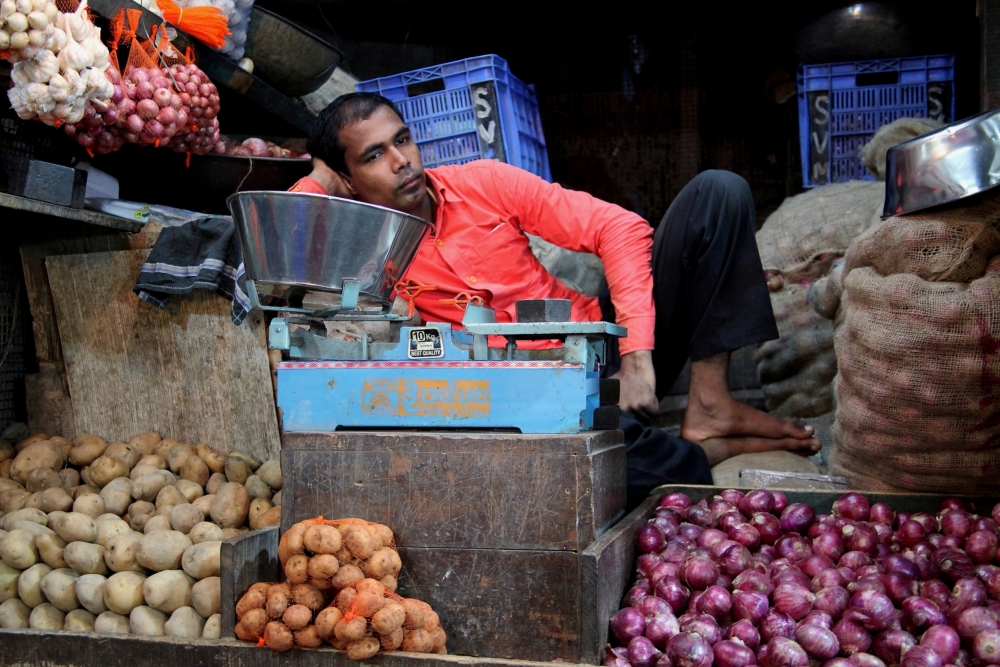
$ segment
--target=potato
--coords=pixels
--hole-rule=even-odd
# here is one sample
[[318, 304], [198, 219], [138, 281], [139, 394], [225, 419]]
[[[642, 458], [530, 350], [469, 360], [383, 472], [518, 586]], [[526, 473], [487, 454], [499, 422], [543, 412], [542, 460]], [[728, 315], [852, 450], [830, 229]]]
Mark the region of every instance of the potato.
[[44, 432], [38, 432], [27, 437], [19, 441], [15, 444], [15, 451], [20, 452], [29, 446], [36, 443], [48, 440], [50, 436]]
[[247, 480], [245, 485], [248, 493], [252, 498], [262, 498], [270, 500], [273, 495], [273, 491], [256, 475], [251, 475]]
[[221, 578], [217, 576], [211, 576], [203, 579], [197, 582], [192, 586], [191, 593], [191, 606], [203, 617], [207, 618], [220, 612], [221, 604]]
[[95, 486], [87, 484], [81, 484], [73, 489], [71, 494], [74, 500], [78, 499], [82, 495], [93, 494], [100, 495], [101, 489]]
[[89, 474], [89, 482], [101, 488], [105, 486], [113, 480], [122, 477], [127, 478], [129, 472], [129, 468], [126, 462], [121, 459], [104, 455], [99, 458], [88, 468]]
[[382, 593], [370, 590], [359, 591], [352, 605], [352, 609], [358, 614], [367, 618], [371, 618], [376, 612], [381, 610], [385, 606], [386, 600]]
[[94, 543], [97, 536], [97, 529], [95, 521], [90, 517], [81, 513], [71, 512], [59, 517], [59, 519], [52, 522], [51, 528], [63, 539], [68, 543], [77, 541]]
[[294, 640], [291, 631], [282, 623], [278, 621], [271, 621], [265, 628], [263, 637], [267, 646], [274, 651], [281, 652], [291, 649], [294, 645]]
[[20, 510], [24, 507], [27, 500], [30, 495], [26, 491], [17, 489], [12, 489], [4, 491], [0, 491], [0, 513], [6, 513]]
[[188, 535], [194, 545], [204, 542], [215, 541], [223, 541], [223, 531], [220, 527], [213, 523], [203, 521], [193, 526]]
[[151, 513], [149, 514], [143, 514], [130, 518], [128, 525], [129, 525], [131, 530], [138, 532], [143, 532], [146, 524], [156, 514]]
[[78, 470], [71, 468], [65, 468], [57, 472], [62, 481], [62, 485], [67, 491], [81, 485], [81, 480], [80, 475]]
[[116, 517], [114, 521], [107, 520], [103, 521], [99, 520], [95, 522], [97, 527], [95, 543], [105, 547], [112, 538], [118, 535], [132, 532], [130, 526], [124, 521]]
[[168, 468], [175, 474], [179, 474], [187, 460], [192, 457], [196, 457], [191, 446], [182, 444], [172, 447], [169, 451], [166, 457]]
[[287, 593], [276, 589], [279, 587], [273, 587], [268, 593], [266, 608], [268, 616], [273, 619], [280, 618], [289, 605], [290, 591]]
[[223, 541], [236, 537], [248, 532], [246, 528], [223, 528]]
[[130, 470], [129, 479], [133, 483], [146, 475], [159, 472], [161, 469], [151, 465], [139, 463]]
[[382, 635], [388, 635], [401, 628], [406, 618], [405, 610], [402, 605], [395, 602], [387, 602], [383, 607], [372, 616], [371, 621], [372, 628], [378, 633]]
[[67, 543], [57, 535], [53, 534], [43, 534], [34, 536], [34, 542], [40, 557], [43, 562], [54, 569], [67, 568], [68, 566], [64, 557], [64, 550]]
[[256, 642], [263, 634], [269, 619], [268, 613], [262, 608], [249, 610], [235, 626], [235, 634], [237, 638], [246, 641], [252, 641]]
[[164, 530], [148, 533], [143, 537], [136, 552], [136, 560], [140, 565], [156, 572], [167, 570], [175, 570], [179, 568], [185, 550], [192, 545], [190, 539], [182, 533], [175, 531]]
[[174, 485], [188, 501], [190, 503], [204, 495], [203, 485], [184, 479], [179, 479], [174, 482]]
[[282, 478], [279, 460], [269, 460], [262, 464], [260, 468], [256, 471], [256, 475], [269, 487], [274, 491], [279, 491], [282, 487]]
[[205, 619], [201, 616], [191, 607], [181, 607], [172, 613], [169, 619], [164, 626], [165, 635], [170, 636], [193, 638], [200, 638], [205, 624]]
[[206, 621], [201, 636], [206, 639], [221, 639], [221, 615], [217, 613], [209, 617]]
[[155, 501], [161, 490], [175, 481], [174, 475], [168, 471], [154, 470], [136, 479], [130, 483], [130, 490], [131, 496], [137, 500], [148, 501]]
[[366, 560], [372, 555], [377, 547], [376, 539], [370, 531], [364, 526], [352, 525], [343, 526], [342, 535], [343, 543], [354, 557], [361, 560]]
[[98, 633], [119, 634], [130, 634], [129, 620], [127, 617], [110, 611], [100, 613], [95, 621], [94, 626], [94, 631]]
[[25, 490], [22, 485], [12, 480], [4, 478], [0, 478], [0, 492], [11, 490]]
[[76, 580], [75, 589], [77, 598], [82, 606], [93, 614], [102, 614], [108, 610], [104, 601], [107, 578], [101, 575], [94, 574], [82, 575]]
[[182, 559], [182, 569], [190, 576], [197, 580], [220, 575], [221, 541], [207, 541], [188, 547], [184, 552]]
[[48, 439], [49, 443], [57, 447], [62, 452], [64, 459], [68, 460], [69, 453], [73, 446], [72, 442], [60, 436], [53, 436]]
[[16, 451], [12, 445], [6, 440], [0, 437], [0, 461], [4, 461], [12, 459], [16, 455]]
[[44, 441], [29, 445], [18, 453], [10, 469], [10, 478], [24, 485], [30, 471], [39, 468], [49, 468], [54, 471], [62, 468], [65, 463], [65, 459], [59, 447]]
[[421, 628], [405, 632], [401, 648], [405, 651], [423, 653], [429, 653], [434, 650], [434, 640], [430, 632]]
[[143, 527], [143, 532], [146, 534], [156, 531], [167, 531], [172, 529], [169, 517], [169, 513], [165, 515], [158, 514], [155, 516], [150, 517]]
[[17, 588], [17, 582], [21, 572], [0, 562], [0, 603], [7, 601], [9, 599], [14, 598], [18, 595]]
[[401, 564], [399, 560], [397, 552], [387, 547], [383, 547], [374, 552], [371, 557], [361, 564], [362, 571], [368, 576], [375, 579], [380, 579], [388, 575], [395, 576], [400, 571], [396, 566], [397, 561]]
[[[81, 436], [74, 439], [74, 445], [69, 454], [69, 462], [73, 465], [80, 467], [89, 466], [104, 454], [108, 444], [103, 439], [96, 436]], [[86, 437], [91, 437], [95, 439], [85, 442], [77, 442]]]
[[72, 512], [82, 514], [88, 516], [94, 519], [104, 514], [106, 509], [104, 501], [98, 494], [85, 494], [75, 499], [72, 504]]
[[0, 462], [0, 478], [10, 479], [10, 470], [13, 463], [13, 459], [7, 459], [7, 460]]
[[104, 602], [109, 610], [118, 614], [127, 615], [134, 609], [144, 604], [144, 596], [143, 587], [146, 577], [136, 572], [118, 572], [107, 579], [104, 589]]
[[145, 572], [144, 568], [136, 562], [136, 553], [143, 537], [141, 534], [129, 532], [113, 536], [105, 543], [105, 561], [109, 569], [117, 573], [130, 572]]
[[250, 521], [251, 530], [258, 530], [270, 526], [280, 524], [281, 518], [281, 508], [276, 506], [258, 515], [255, 520]]
[[129, 505], [127, 512], [130, 519], [144, 514], [148, 514], [152, 515], [155, 514], [156, 507], [151, 502], [145, 501], [136, 501]]
[[165, 506], [174, 506], [184, 504], [188, 502], [185, 496], [172, 485], [167, 485], [160, 490], [156, 497], [155, 504], [158, 509]]
[[67, 511], [72, 509], [74, 502], [71, 496], [60, 486], [55, 488], [49, 488], [42, 492], [41, 504], [41, 508], [45, 513], [56, 511]]
[[319, 636], [315, 626], [310, 625], [301, 629], [293, 631], [294, 642], [295, 646], [302, 648], [317, 648], [321, 646], [323, 641]]
[[132, 610], [129, 616], [129, 626], [132, 634], [143, 636], [163, 636], [165, 633], [165, 625], [167, 618], [165, 613], [151, 608], [147, 606], [139, 606]]
[[348, 644], [346, 650], [346, 654], [349, 659], [361, 661], [366, 660], [376, 655], [381, 647], [380, 640], [370, 636]]
[[[235, 610], [236, 618], [240, 619], [251, 609], [263, 608], [266, 604], [272, 583], [259, 582], [252, 585], [239, 599], [236, 605]], [[288, 592], [290, 595], [290, 588]]]
[[165, 470], [167, 467], [166, 461], [161, 457], [154, 454], [143, 456], [137, 463], [135, 467], [148, 466], [161, 470]]
[[362, 571], [356, 565], [349, 564], [342, 564], [335, 575], [330, 580], [331, 585], [338, 590], [362, 581], [365, 577]]
[[13, 523], [20, 521], [29, 521], [44, 526], [48, 525], [49, 520], [46, 514], [38, 509], [28, 508], [8, 512], [3, 518], [3, 529], [9, 531]]
[[69, 542], [64, 550], [64, 558], [68, 566], [80, 574], [106, 574], [108, 569], [105, 557], [105, 548], [97, 544], [82, 542]]
[[82, 434], [71, 439], [71, 445], [74, 447], [92, 444], [102, 444], [106, 446], [107, 443], [101, 436], [93, 434]]
[[31, 609], [18, 598], [12, 598], [0, 604], [0, 628], [7, 629], [25, 629], [29, 628], [29, 621]]
[[342, 620], [334, 627], [334, 636], [342, 641], [351, 642], [357, 641], [361, 639], [365, 636], [367, 625], [366, 619], [359, 617], [355, 617], [350, 620]]
[[304, 547], [315, 554], [335, 554], [341, 549], [342, 543], [342, 536], [340, 531], [336, 527], [323, 524], [313, 524], [308, 527], [303, 535], [302, 543]]
[[33, 608], [29, 617], [29, 627], [33, 629], [44, 630], [63, 630], [65, 614], [49, 603], [44, 603]]
[[334, 627], [342, 620], [343, 616], [341, 611], [335, 607], [327, 607], [320, 611], [315, 620], [315, 625], [318, 635], [323, 639], [329, 641], [334, 635]]
[[[15, 521], [11, 526], [11, 530], [19, 529], [27, 531], [36, 537], [40, 535], [55, 535], [54, 531], [47, 527], [31, 521], [23, 520], [19, 521]], [[53, 512], [48, 516], [53, 517], [60, 513]]]
[[382, 524], [374, 523], [370, 523], [367, 527], [379, 543], [375, 548], [384, 547], [389, 547], [393, 545], [394, 539], [392, 531], [389, 527]]
[[189, 503], [174, 506], [171, 511], [169, 519], [171, 528], [181, 533], [188, 534], [194, 526], [204, 521], [205, 515], [194, 505]]
[[132, 502], [131, 490], [129, 480], [125, 478], [119, 478], [111, 481], [100, 490], [100, 495], [105, 503], [106, 510], [119, 516], [124, 515]]
[[174, 446], [182, 444], [178, 440], [171, 438], [164, 438], [155, 445], [153, 453], [161, 457], [166, 461], [169, 452]]
[[25, 508], [30, 508], [37, 509], [41, 512], [41, 492], [35, 492], [30, 495], [25, 502]]
[[214, 495], [222, 485], [228, 481], [223, 473], [216, 472], [211, 475], [205, 488], [206, 494]]
[[9, 567], [20, 570], [24, 570], [33, 566], [38, 562], [38, 551], [34, 543], [34, 535], [26, 530], [20, 529], [15, 529], [10, 531], [0, 544], [0, 559]]
[[251, 476], [252, 472], [248, 463], [240, 457], [230, 454], [225, 463], [225, 474], [228, 481], [237, 483], [242, 485], [246, 483], [247, 479]]
[[94, 485], [90, 478], [89, 472], [90, 470], [90, 466], [86, 466], [81, 468], [80, 472], [83, 483], [89, 485]]
[[309, 584], [292, 585], [290, 601], [296, 604], [304, 605], [309, 608], [315, 613], [321, 610], [326, 604], [326, 600], [323, 593], [315, 587]]
[[224, 528], [235, 528], [243, 525], [247, 518], [249, 509], [250, 497], [246, 490], [242, 485], [235, 483], [227, 483], [220, 488], [212, 504], [210, 515], [214, 522]]
[[399, 649], [402, 643], [405, 634], [402, 628], [398, 628], [390, 634], [381, 636], [380, 641], [382, 649], [386, 651], [393, 651]]
[[118, 442], [109, 444], [103, 456], [117, 458], [123, 461], [128, 467], [131, 470], [142, 456], [140, 452], [126, 443], [122, 442]]
[[205, 462], [198, 457], [192, 455], [187, 458], [178, 473], [181, 478], [195, 483], [202, 487], [207, 485], [211, 472]]
[[210, 516], [211, 508], [215, 498], [215, 494], [209, 494], [198, 498], [191, 502], [207, 517]]
[[425, 623], [424, 610], [424, 606], [419, 600], [409, 599], [403, 599], [399, 604], [404, 608], [406, 615], [406, 619], [403, 624], [403, 628], [408, 631], [423, 628]]
[[140, 452], [145, 456], [152, 454], [154, 452], [156, 445], [160, 443], [161, 439], [160, 435], [154, 432], [145, 432], [134, 435], [129, 439], [128, 444]]
[[63, 630], [73, 632], [93, 632], [95, 628], [96, 615], [84, 609], [75, 609], [65, 615]]
[[192, 587], [194, 580], [179, 570], [165, 570], [149, 576], [143, 586], [143, 593], [146, 605], [152, 608], [169, 614], [181, 607], [190, 606], [192, 598]]
[[312, 611], [303, 605], [296, 604], [288, 607], [282, 616], [281, 620], [290, 630], [299, 630], [309, 625], [312, 620]]
[[328, 554], [319, 554], [309, 559], [307, 567], [308, 581], [313, 585], [321, 590], [326, 590], [332, 588], [332, 580], [339, 569], [339, 563], [334, 555]]
[[223, 472], [225, 466], [226, 454], [213, 449], [204, 444], [199, 444], [195, 450], [196, 455], [204, 461], [213, 474]]
[[40, 582], [40, 589], [45, 598], [54, 606], [62, 612], [69, 612], [80, 607], [75, 588], [80, 575], [71, 569], [61, 568], [50, 571]]
[[309, 580], [308, 569], [309, 558], [304, 554], [298, 554], [288, 559], [283, 569], [286, 577], [291, 584], [304, 584]]
[[18, 578], [18, 596], [24, 603], [33, 608], [47, 601], [40, 587], [41, 580], [53, 570], [43, 563], [38, 563], [23, 571]]

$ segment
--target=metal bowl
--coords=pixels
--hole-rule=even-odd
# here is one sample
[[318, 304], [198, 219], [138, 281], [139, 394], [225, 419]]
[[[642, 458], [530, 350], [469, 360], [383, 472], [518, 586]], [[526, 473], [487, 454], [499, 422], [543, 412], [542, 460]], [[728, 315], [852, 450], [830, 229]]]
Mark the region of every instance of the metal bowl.
[[242, 247], [247, 276], [254, 281], [258, 294], [286, 298], [290, 293], [301, 289], [339, 293], [345, 278], [358, 279], [362, 293], [384, 304], [391, 302], [394, 285], [405, 272], [430, 224], [425, 220], [387, 208], [334, 197], [310, 194], [267, 191], [249, 191], [231, 195], [227, 200]]
[[343, 55], [337, 48], [305, 29], [271, 11], [255, 5], [250, 15], [245, 46], [245, 55], [253, 60], [255, 74], [289, 96], [296, 97], [313, 92], [329, 79], [334, 70], [343, 60]]
[[910, 213], [965, 198], [989, 189], [1000, 183], [1000, 109], [995, 109], [899, 144], [889, 149], [886, 160], [886, 196], [882, 217]]

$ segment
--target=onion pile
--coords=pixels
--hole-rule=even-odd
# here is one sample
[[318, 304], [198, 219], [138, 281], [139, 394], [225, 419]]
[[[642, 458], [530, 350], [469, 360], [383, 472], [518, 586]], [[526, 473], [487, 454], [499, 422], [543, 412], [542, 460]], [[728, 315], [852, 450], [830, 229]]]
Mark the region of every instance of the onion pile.
[[666, 496], [637, 535], [636, 581], [611, 621], [611, 636], [620, 646], [607, 648], [605, 667], [809, 667], [816, 664], [825, 667], [983, 667], [1000, 664], [1000, 570], [997, 564], [1000, 504], [986, 518], [975, 515], [971, 506], [958, 499], [945, 499], [938, 514], [894, 512], [886, 503], [870, 504], [862, 494], [848, 493], [833, 503], [832, 514], [817, 516], [808, 504], [790, 503], [783, 493], [757, 489], [745, 494], [735, 489], [696, 503], [680, 492]]
[[178, 130], [188, 124], [188, 115], [180, 95], [173, 90], [173, 84], [164, 71], [158, 67], [133, 67], [128, 70], [122, 82], [125, 98], [120, 104], [118, 124], [126, 141], [140, 145], [166, 145]]
[[256, 157], [287, 158], [295, 159], [312, 157], [307, 153], [300, 152], [290, 148], [280, 146], [270, 141], [258, 138], [252, 137], [239, 142], [223, 136], [214, 148], [214, 152], [222, 154]]
[[175, 151], [205, 154], [213, 151], [220, 138], [219, 123], [217, 118], [220, 108], [220, 100], [217, 88], [200, 68], [192, 63], [187, 65], [173, 64], [168, 71], [168, 76], [172, 80], [184, 106], [188, 113], [189, 122], [180, 129], [169, 144]]

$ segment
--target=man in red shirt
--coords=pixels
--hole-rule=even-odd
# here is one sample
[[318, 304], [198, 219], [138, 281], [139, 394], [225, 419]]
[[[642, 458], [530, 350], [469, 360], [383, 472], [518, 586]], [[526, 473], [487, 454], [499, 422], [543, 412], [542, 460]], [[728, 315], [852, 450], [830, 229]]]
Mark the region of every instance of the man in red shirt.
[[[621, 385], [622, 424], [629, 444], [630, 483], [637, 479], [637, 489], [670, 481], [706, 481], [706, 461], [712, 465], [735, 454], [783, 449], [809, 454], [820, 448], [809, 426], [771, 416], [732, 399], [727, 382], [729, 351], [778, 337], [754, 236], [753, 203], [745, 181], [732, 173], [718, 171], [701, 173], [674, 201], [656, 232], [641, 217], [584, 193], [564, 189], [517, 168], [489, 160], [425, 170], [409, 130], [395, 106], [383, 96], [357, 92], [337, 99], [318, 118], [308, 143], [315, 170], [290, 190], [346, 197], [403, 211], [434, 223], [434, 231], [424, 239], [404, 278], [435, 288], [419, 293], [414, 304], [425, 321], [442, 321], [460, 325], [462, 311], [441, 302], [463, 292], [482, 297], [502, 321], [515, 321], [515, 301], [527, 298], [565, 298], [573, 301], [572, 316], [576, 321], [611, 319], [628, 328], [628, 337], [618, 341], [620, 356], [610, 355]], [[611, 300], [578, 294], [550, 275], [532, 255], [525, 231], [566, 249], [595, 253], [604, 263]], [[689, 400], [679, 439], [643, 427], [624, 412], [645, 420], [658, 412], [659, 397], [671, 386], [688, 358], [692, 358]]]

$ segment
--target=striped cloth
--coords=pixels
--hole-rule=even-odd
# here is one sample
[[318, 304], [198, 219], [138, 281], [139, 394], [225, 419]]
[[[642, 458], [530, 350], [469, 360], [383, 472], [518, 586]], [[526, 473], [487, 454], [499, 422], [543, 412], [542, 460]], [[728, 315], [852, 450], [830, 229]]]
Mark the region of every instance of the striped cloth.
[[164, 228], [141, 270], [133, 290], [140, 298], [159, 308], [165, 308], [171, 295], [186, 294], [195, 289], [209, 289], [231, 301], [231, 317], [235, 325], [241, 324], [250, 310], [250, 305], [246, 290], [246, 280], [241, 250], [231, 218], [206, 216], [180, 226]]

